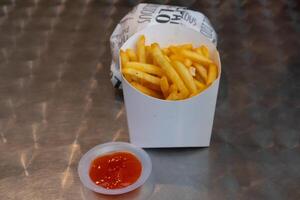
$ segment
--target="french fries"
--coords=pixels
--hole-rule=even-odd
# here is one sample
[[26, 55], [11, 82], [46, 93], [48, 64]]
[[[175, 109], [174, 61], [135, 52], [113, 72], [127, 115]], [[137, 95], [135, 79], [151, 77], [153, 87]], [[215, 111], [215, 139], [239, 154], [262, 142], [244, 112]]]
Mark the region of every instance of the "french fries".
[[169, 94], [172, 93], [177, 93], [178, 90], [175, 84], [172, 84], [169, 89]]
[[163, 76], [160, 81], [160, 84], [161, 90], [165, 98], [167, 98], [169, 94], [169, 84], [167, 79], [166, 76]]
[[159, 93], [144, 86], [136, 82], [132, 82], [131, 85], [143, 93], [151, 96], [154, 97], [161, 99], [162, 97], [163, 96]]
[[136, 53], [131, 49], [127, 49], [126, 52], [128, 56], [130, 61], [137, 61], [138, 60], [137, 57]]
[[139, 39], [137, 43], [137, 53], [138, 61], [144, 63], [146, 63], [146, 54], [145, 41], [145, 37], [142, 35]]
[[191, 94], [196, 94], [197, 90], [196, 86], [193, 80], [193, 78], [188, 69], [179, 61], [175, 61], [171, 63], [175, 69], [189, 90]]
[[209, 49], [204, 45], [200, 45], [199, 47], [195, 47], [191, 44], [170, 45], [172, 46], [162, 48], [156, 43], [149, 45], [145, 45], [145, 38], [142, 34], [136, 44], [136, 52], [132, 49], [120, 50], [121, 67], [124, 78], [135, 88], [141, 92], [152, 97], [167, 100], [180, 100], [192, 97], [200, 93], [213, 83], [217, 78], [219, 73], [217, 66], [210, 57]]
[[167, 77], [177, 86], [181, 96], [185, 99], [188, 95], [188, 90], [185, 85], [183, 81], [179, 76], [172, 65], [171, 64], [164, 56], [158, 45], [154, 45], [150, 47], [152, 47], [152, 51], [153, 57], [159, 65], [164, 71], [165, 72]]
[[200, 64], [196, 63], [193, 64], [193, 65], [196, 69], [196, 70], [199, 74], [201, 78], [203, 81], [204, 82], [208, 81], [207, 80], [207, 71], [205, 67]]
[[157, 66], [150, 64], [141, 63], [137, 62], [128, 62], [125, 64], [125, 68], [130, 68], [138, 70], [154, 75], [161, 77], [163, 74], [163, 72], [161, 68]]
[[129, 58], [127, 54], [122, 50], [120, 52], [121, 62], [122, 66], [125, 66], [126, 64], [129, 60]]
[[201, 45], [200, 48], [203, 55], [204, 56], [207, 58], [211, 57], [209, 56], [209, 52], [208, 48], [204, 45]]
[[197, 89], [198, 87], [198, 92], [200, 92], [204, 90], [207, 86], [199, 81], [195, 79], [194, 80], [194, 84], [195, 82]]
[[207, 85], [210, 85], [217, 77], [217, 72], [218, 74], [217, 70], [217, 66], [214, 64], [210, 64], [208, 70], [207, 83], [206, 81]]
[[193, 46], [192, 44], [185, 44], [181, 45], [178, 45], [178, 49], [179, 48], [185, 49], [192, 50]]
[[205, 65], [213, 64], [212, 60], [211, 60], [208, 58], [204, 57], [204, 56], [190, 50], [189, 50], [184, 49], [180, 51], [180, 54], [183, 56], [188, 58], [197, 63], [203, 63]]
[[168, 56], [169, 56], [170, 52], [169, 48], [163, 48], [162, 50], [165, 55]]
[[154, 85], [160, 86], [160, 79], [154, 76], [148, 74], [144, 72], [134, 69], [129, 68], [125, 68], [122, 70], [125, 75], [127, 75], [135, 77], [139, 79], [145, 80], [145, 81], [150, 83]]
[[153, 64], [154, 64], [153, 61], [151, 51], [151, 47], [149, 46], [145, 46], [146, 54], [146, 63]]

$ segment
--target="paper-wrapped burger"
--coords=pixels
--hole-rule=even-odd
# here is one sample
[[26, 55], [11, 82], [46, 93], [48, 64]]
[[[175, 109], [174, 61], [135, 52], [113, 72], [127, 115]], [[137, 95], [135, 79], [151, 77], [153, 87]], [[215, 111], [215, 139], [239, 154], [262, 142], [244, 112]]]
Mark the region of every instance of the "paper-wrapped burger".
[[[115, 30], [111, 38], [111, 42], [113, 58], [112, 65], [112, 82], [117, 87], [122, 85], [129, 131], [130, 142], [141, 147], [196, 147], [209, 146], [212, 131], [213, 121], [221, 71], [221, 65], [218, 51], [216, 49], [216, 35], [206, 17], [200, 13], [180, 7], [166, 6], [147, 4], [140, 4], [125, 16]], [[168, 89], [164, 90], [164, 84]]]

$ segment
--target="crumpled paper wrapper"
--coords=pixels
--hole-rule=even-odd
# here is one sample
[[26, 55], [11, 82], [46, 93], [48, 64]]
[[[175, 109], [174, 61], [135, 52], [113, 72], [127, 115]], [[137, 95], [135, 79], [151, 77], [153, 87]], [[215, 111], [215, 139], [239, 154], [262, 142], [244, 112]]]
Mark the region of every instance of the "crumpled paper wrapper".
[[217, 37], [216, 33], [207, 17], [203, 14], [183, 7], [164, 5], [154, 4], [150, 4], [142, 3], [133, 8], [119, 23], [114, 30], [110, 38], [111, 51], [112, 55], [111, 72], [111, 80], [114, 87], [121, 89], [122, 87], [122, 78], [119, 65], [119, 51], [121, 47], [126, 41], [130, 37], [137, 32], [149, 26], [157, 24], [178, 24], [178, 26], [184, 26], [195, 30], [210, 40], [213, 44], [217, 45]]

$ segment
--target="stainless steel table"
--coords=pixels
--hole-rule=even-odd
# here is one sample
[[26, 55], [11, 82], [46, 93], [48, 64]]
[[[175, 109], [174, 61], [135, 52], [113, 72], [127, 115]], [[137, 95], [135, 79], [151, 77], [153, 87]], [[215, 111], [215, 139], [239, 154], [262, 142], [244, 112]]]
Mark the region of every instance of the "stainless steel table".
[[283, 1], [260, 0], [256, 1], [239, 0], [215, 1], [206, 0], [196, 1], [155, 1], [184, 5], [203, 12], [209, 17], [219, 35], [218, 46], [220, 50], [223, 64], [223, 74], [219, 93], [211, 146], [207, 148], [165, 149], [146, 149], [153, 161], [153, 172], [148, 182], [138, 190], [123, 196], [112, 197], [97, 195], [87, 190], [81, 185], [76, 171], [78, 160], [89, 149], [98, 144], [111, 141], [128, 141], [128, 132], [122, 95], [112, 87], [109, 80], [110, 54], [108, 39], [114, 27], [124, 14], [130, 10], [137, 1], [99, 0], [0, 0], [0, 7], [0, 200], [14, 199], [35, 200], [43, 199], [52, 200], [134, 199], [169, 200], [198, 199], [300, 199], [300, 153], [299, 114], [300, 87], [299, 83], [300, 71], [300, 4], [298, 0]]

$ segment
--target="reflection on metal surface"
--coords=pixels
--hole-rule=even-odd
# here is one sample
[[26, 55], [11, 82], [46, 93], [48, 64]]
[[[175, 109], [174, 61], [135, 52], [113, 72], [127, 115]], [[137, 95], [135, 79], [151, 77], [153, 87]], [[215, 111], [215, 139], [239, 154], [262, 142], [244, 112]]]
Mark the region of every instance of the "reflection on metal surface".
[[[299, 26], [299, 2], [295, 0], [283, 1], [238, 1], [234, 0], [222, 1], [167, 1], [171, 4], [180, 4], [204, 12], [208, 16], [219, 35], [218, 42], [223, 68], [212, 138], [212, 144], [209, 148], [179, 149], [146, 149], [153, 162], [153, 177], [140, 189], [126, 195], [110, 197], [96, 194], [82, 187], [77, 174], [77, 165], [81, 155], [97, 144], [112, 141], [128, 141], [128, 132], [124, 105], [120, 91], [114, 90], [110, 83], [109, 70], [111, 60], [108, 40], [111, 32], [122, 17], [139, 1], [81, 0], [7, 0], [0, 2], [0, 199], [14, 199], [18, 200], [45, 199], [53, 200], [146, 199], [154, 200], [167, 199], [177, 200], [216, 199], [300, 199], [300, 165], [299, 102]], [[160, 0], [151, 2], [165, 2]]]
[[21, 152], [20, 160], [22, 167], [23, 167], [25, 176], [29, 176], [28, 168], [34, 158], [34, 156], [33, 154], [30, 156], [27, 155], [29, 154], [25, 152]]
[[0, 131], [0, 133], [1, 139], [3, 143], [7, 143], [7, 140], [4, 135], [2, 131]]
[[32, 123], [32, 136], [34, 143], [34, 148], [37, 149], [39, 148], [38, 142], [36, 141], [38, 141], [37, 136], [37, 132], [38, 126], [35, 122], [33, 125]]
[[[62, 175], [62, 179], [61, 184], [62, 189], [64, 189], [68, 180], [69, 180], [70, 177], [71, 179], [72, 173], [70, 171], [70, 167], [68, 166], [65, 170]], [[70, 182], [69, 184], [71, 184]]]
[[27, 170], [27, 168], [25, 162], [25, 155], [26, 154], [22, 153], [21, 154], [20, 160], [22, 165], [23, 166], [25, 175], [28, 176], [29, 174]]
[[118, 119], [124, 114], [125, 110], [125, 106], [123, 105], [119, 112], [117, 113], [115, 119], [117, 120]]
[[122, 133], [124, 130], [122, 129], [121, 129], [117, 130], [117, 131], [114, 135], [112, 139], [112, 141], [117, 141], [120, 137]]

